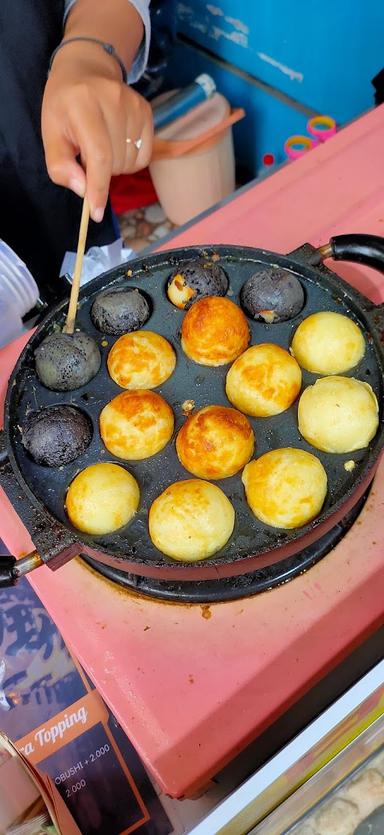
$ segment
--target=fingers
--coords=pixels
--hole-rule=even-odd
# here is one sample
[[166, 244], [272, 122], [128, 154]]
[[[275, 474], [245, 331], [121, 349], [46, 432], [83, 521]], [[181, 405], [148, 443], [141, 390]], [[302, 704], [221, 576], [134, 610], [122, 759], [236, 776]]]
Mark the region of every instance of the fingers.
[[72, 103], [69, 118], [70, 131], [74, 145], [78, 147], [82, 163], [86, 171], [86, 190], [89, 202], [91, 218], [98, 223], [103, 217], [108, 195], [113, 166], [113, 151], [109, 133], [103, 113], [98, 102], [90, 95], [86, 105], [77, 98]]
[[135, 163], [131, 170], [134, 172], [147, 167], [151, 159], [153, 142], [153, 133], [152, 110], [150, 114], [150, 119], [147, 119], [143, 124], [141, 134], [141, 145], [136, 157]]
[[[142, 169], [148, 165], [151, 157], [153, 140], [153, 128], [152, 109], [145, 100], [135, 94], [137, 96], [138, 112], [135, 113], [131, 107], [128, 108], [127, 116], [126, 141], [126, 157], [123, 171], [126, 173], [135, 172]], [[138, 139], [140, 142], [140, 146], [135, 145]]]
[[[86, 190], [89, 201], [91, 217], [97, 222], [102, 220], [108, 195], [113, 165], [113, 153], [110, 136], [105, 121], [103, 113], [97, 101], [91, 96], [80, 95], [78, 90], [78, 95], [74, 95], [65, 112], [65, 118], [61, 118], [60, 110], [47, 115], [43, 113], [42, 126], [47, 168], [51, 178], [55, 183], [68, 187], [82, 198]], [[79, 154], [86, 173], [75, 159]]]
[[86, 170], [87, 194], [90, 207], [90, 213], [93, 220], [98, 222], [102, 220], [109, 193], [110, 182], [114, 166], [114, 160], [113, 149], [108, 129], [101, 108], [97, 109], [88, 120], [82, 120], [81, 125], [78, 129], [79, 143], [81, 154]]
[[78, 150], [68, 136], [63, 133], [61, 128], [56, 119], [47, 114], [43, 122], [43, 140], [47, 170], [51, 179], [55, 184], [70, 188], [73, 191], [80, 197], [84, 196], [86, 188], [86, 178], [84, 170], [76, 160]]
[[[53, 182], [71, 189], [82, 198], [86, 190], [89, 201], [91, 217], [97, 222], [102, 220], [107, 199], [112, 174], [135, 172], [148, 165], [151, 155], [153, 135], [152, 111], [147, 102], [131, 89], [115, 83], [98, 81], [98, 86], [89, 84], [73, 85], [65, 90], [60, 98], [51, 95], [50, 101], [43, 105], [42, 120], [42, 131], [48, 172]], [[139, 138], [141, 142], [139, 150], [134, 144]], [[82, 165], [76, 161], [79, 155]]]
[[[138, 155], [138, 149], [136, 143], [137, 140], [132, 138], [131, 136], [127, 136], [125, 140], [126, 145], [125, 152], [125, 156], [124, 163], [121, 169], [121, 173], [128, 173], [132, 172], [135, 168], [136, 162]], [[140, 137], [136, 138], [140, 141]], [[126, 129], [129, 130], [129, 127]]]
[[[100, 105], [106, 128], [109, 134], [112, 157], [112, 175], [134, 172], [146, 166], [151, 158], [153, 127], [152, 129], [152, 108], [139, 94], [124, 85], [115, 86], [108, 90], [109, 94], [104, 96], [100, 101]], [[140, 139], [139, 147], [136, 146]]]

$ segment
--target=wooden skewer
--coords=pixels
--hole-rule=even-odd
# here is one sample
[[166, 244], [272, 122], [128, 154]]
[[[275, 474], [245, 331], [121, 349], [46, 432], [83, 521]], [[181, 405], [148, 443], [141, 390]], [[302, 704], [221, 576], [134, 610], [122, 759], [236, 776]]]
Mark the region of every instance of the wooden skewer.
[[72, 335], [74, 331], [76, 318], [81, 274], [89, 221], [89, 205], [87, 197], [85, 196], [83, 202], [77, 250], [75, 265], [67, 315], [66, 322], [62, 332]]

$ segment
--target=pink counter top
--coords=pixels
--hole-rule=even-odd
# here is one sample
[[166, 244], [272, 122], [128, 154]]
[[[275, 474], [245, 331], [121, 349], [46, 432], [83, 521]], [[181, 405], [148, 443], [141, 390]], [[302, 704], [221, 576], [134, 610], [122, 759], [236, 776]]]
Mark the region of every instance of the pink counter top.
[[[384, 466], [382, 461], [369, 499], [359, 519], [336, 549], [304, 575], [279, 588], [245, 600], [207, 606], [184, 606], [151, 601], [115, 588], [75, 560], [53, 574], [46, 566], [35, 572], [30, 581], [68, 643], [93, 680], [163, 790], [176, 797], [192, 792], [204, 782], [383, 622], [382, 580], [384, 559], [381, 534], [377, 529], [384, 512]], [[384, 108], [378, 108], [305, 157], [237, 196], [234, 200], [181, 233], [172, 242], [173, 247], [190, 244], [239, 243], [287, 252], [307, 240], [317, 245], [336, 232], [384, 232]], [[3, 493], [0, 497], [0, 534], [12, 552], [19, 554], [31, 550], [30, 538]], [[384, 299], [384, 279], [369, 269], [347, 264], [338, 266], [337, 271], [377, 302]], [[0, 352], [1, 382], [4, 395], [6, 378], [21, 348], [21, 341]]]

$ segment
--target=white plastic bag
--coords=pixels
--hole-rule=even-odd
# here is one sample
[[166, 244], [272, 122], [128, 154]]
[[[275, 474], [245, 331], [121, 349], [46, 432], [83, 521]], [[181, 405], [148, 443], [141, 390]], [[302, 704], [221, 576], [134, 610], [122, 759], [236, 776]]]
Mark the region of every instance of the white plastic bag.
[[[130, 249], [122, 248], [122, 240], [119, 239], [111, 244], [100, 247], [92, 247], [84, 255], [81, 279], [81, 285], [84, 285], [94, 278], [110, 269], [124, 263], [135, 256], [135, 252]], [[76, 252], [67, 252], [64, 257], [61, 269], [61, 275], [73, 276], [76, 257]]]

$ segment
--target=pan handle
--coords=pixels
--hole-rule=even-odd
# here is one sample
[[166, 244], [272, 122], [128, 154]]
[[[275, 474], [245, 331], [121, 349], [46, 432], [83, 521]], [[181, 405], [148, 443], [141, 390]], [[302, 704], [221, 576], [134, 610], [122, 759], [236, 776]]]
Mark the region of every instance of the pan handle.
[[28, 573], [43, 564], [43, 560], [38, 553], [35, 551], [22, 558], [17, 560], [14, 556], [8, 555], [2, 556], [0, 559], [0, 588], [5, 588], [15, 586], [20, 577]]
[[6, 555], [0, 557], [0, 588], [5, 588], [14, 586], [17, 582], [17, 578], [14, 572], [15, 565], [17, 561], [15, 557]]
[[0, 429], [0, 483], [5, 492], [29, 533], [36, 549], [26, 556], [18, 559], [12, 556], [0, 557], [0, 587], [13, 586], [21, 576], [28, 573], [43, 564], [47, 564], [51, 570], [55, 571], [71, 559], [79, 554], [80, 547], [74, 535], [51, 516], [48, 511], [44, 514], [38, 510], [20, 488], [8, 456], [4, 431]]
[[315, 266], [321, 263], [324, 259], [329, 258], [360, 263], [374, 268], [383, 273], [384, 273], [384, 238], [379, 236], [364, 234], [345, 234], [332, 237], [328, 243], [318, 248], [310, 259], [310, 263]]

